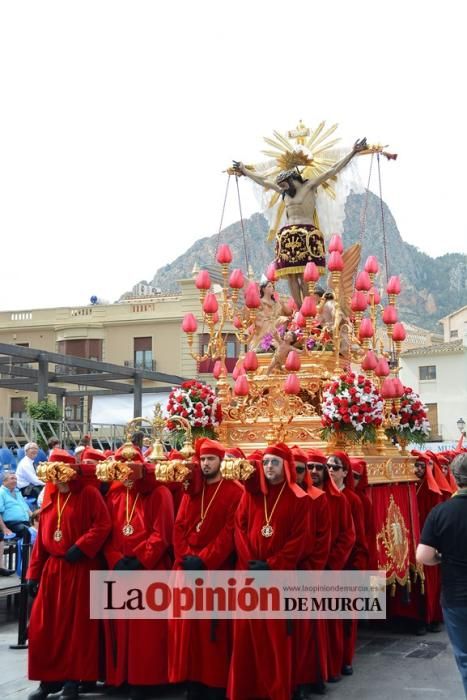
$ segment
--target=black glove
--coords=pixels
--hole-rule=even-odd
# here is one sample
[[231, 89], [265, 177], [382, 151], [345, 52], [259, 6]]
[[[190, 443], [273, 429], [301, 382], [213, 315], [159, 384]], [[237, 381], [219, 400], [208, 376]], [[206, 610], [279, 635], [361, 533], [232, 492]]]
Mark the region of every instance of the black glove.
[[204, 563], [200, 557], [191, 555], [184, 555], [181, 565], [183, 570], [202, 570], [206, 568]]
[[118, 571], [122, 571], [126, 570], [126, 563], [127, 557], [124, 557], [118, 561], [117, 562], [114, 567], [114, 570]]
[[74, 543], [67, 551], [64, 558], [70, 563], [76, 563], [81, 559], [85, 557], [84, 552]]
[[135, 571], [143, 568], [143, 567], [139, 560], [135, 557], [125, 557], [126, 561], [126, 570], [129, 571]]
[[38, 580], [30, 579], [25, 582], [25, 586], [28, 594], [31, 598], [35, 598], [38, 592], [39, 582]]
[[265, 562], [267, 561], [259, 560], [253, 560], [248, 562], [248, 566], [249, 570], [257, 570], [255, 571], [264, 570], [269, 570], [269, 565]]
[[114, 567], [114, 570], [123, 571], [132, 571], [144, 568], [136, 557], [125, 556], [118, 561]]

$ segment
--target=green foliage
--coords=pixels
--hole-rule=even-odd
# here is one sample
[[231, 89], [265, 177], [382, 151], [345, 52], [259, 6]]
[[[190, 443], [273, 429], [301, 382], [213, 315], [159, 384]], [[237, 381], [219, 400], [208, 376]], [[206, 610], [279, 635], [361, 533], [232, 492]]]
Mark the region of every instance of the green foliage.
[[346, 426], [339, 429], [338, 431], [331, 427], [326, 427], [322, 429], [320, 435], [324, 441], [332, 443], [333, 439], [335, 439], [337, 433], [342, 433], [343, 436], [346, 442], [356, 445], [359, 444], [371, 444], [376, 443], [377, 437], [376, 429], [374, 425], [365, 425], [362, 431], [358, 431], [351, 426]]
[[427, 442], [429, 436], [428, 436], [421, 430], [416, 430], [412, 431], [408, 428], [403, 429], [399, 430], [395, 428], [390, 428], [385, 431], [387, 436], [392, 439], [393, 438], [399, 441], [399, 438], [401, 438], [407, 442], [407, 444], [416, 444], [421, 447]]
[[28, 415], [35, 420], [42, 420], [57, 421], [61, 419], [61, 412], [56, 403], [46, 399], [39, 402], [27, 401], [26, 408]]
[[36, 421], [45, 421], [45, 423], [41, 423], [41, 427], [42, 435], [38, 432], [36, 439], [37, 444], [44, 450], [48, 450], [47, 439], [54, 435], [54, 430], [47, 422], [53, 423], [61, 420], [61, 412], [57, 404], [47, 399], [38, 402], [26, 401], [26, 409], [29, 416]]

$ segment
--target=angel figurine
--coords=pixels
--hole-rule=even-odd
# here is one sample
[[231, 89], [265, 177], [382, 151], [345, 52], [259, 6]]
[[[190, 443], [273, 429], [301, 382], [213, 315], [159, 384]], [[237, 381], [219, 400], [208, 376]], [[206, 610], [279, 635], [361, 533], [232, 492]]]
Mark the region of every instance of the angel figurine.
[[[248, 342], [249, 350], [262, 351], [272, 348], [273, 349], [277, 348], [280, 344], [281, 340], [278, 330], [282, 325], [287, 324], [293, 313], [293, 309], [276, 297], [274, 285], [272, 282], [265, 280], [260, 285], [260, 306], [257, 311], [255, 319], [255, 324]], [[267, 348], [262, 346], [263, 339], [267, 339]]]

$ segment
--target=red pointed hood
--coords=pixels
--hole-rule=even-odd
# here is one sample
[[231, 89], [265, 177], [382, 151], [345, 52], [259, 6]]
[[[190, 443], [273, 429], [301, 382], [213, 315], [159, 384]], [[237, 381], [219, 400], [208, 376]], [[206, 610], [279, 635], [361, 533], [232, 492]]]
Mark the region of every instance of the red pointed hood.
[[417, 450], [412, 450], [411, 454], [417, 458], [417, 460], [424, 462], [426, 467], [425, 478], [426, 483], [429, 490], [439, 495], [442, 495], [441, 490], [438, 485], [433, 475], [432, 462], [431, 458], [424, 452]]
[[225, 454], [225, 448], [219, 441], [213, 440], [209, 438], [201, 438], [196, 440], [195, 447], [196, 455], [200, 458], [204, 455], [216, 455], [222, 460]]
[[352, 468], [351, 461], [347, 453], [343, 451], [338, 451], [334, 450], [330, 456], [337, 457], [342, 463], [344, 467], [347, 471], [344, 481], [345, 487], [353, 491], [355, 490], [355, 485]]
[[356, 472], [361, 475], [359, 480], [357, 484], [356, 482], [355, 489], [356, 492], [364, 493], [368, 486], [368, 481], [367, 464], [365, 460], [361, 458], [350, 458], [351, 467], [353, 472]]
[[[296, 478], [295, 463], [291, 449], [284, 443], [276, 443], [265, 448], [262, 454], [263, 458], [267, 454], [276, 456], [282, 458], [284, 462], [284, 474], [289, 488], [299, 497], [305, 496], [306, 494], [296, 483]], [[260, 471], [262, 475], [262, 487], [264, 486], [266, 490], [262, 492], [267, 494], [267, 486], [262, 467]]]
[[441, 457], [431, 451], [427, 451], [427, 455], [431, 458], [433, 466], [433, 475], [435, 480], [441, 491], [447, 494], [452, 495], [453, 491], [447, 479], [443, 473], [441, 467]]
[[246, 456], [244, 452], [240, 449], [241, 448], [229, 446], [225, 448], [225, 454], [235, 458], [242, 459], [246, 459]]

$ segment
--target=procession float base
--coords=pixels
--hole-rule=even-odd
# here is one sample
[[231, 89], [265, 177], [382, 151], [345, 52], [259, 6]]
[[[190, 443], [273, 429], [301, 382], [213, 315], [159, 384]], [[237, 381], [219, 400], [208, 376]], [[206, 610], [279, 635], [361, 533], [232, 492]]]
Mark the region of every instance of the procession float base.
[[300, 394], [288, 395], [284, 390], [284, 372], [268, 372], [273, 357], [270, 353], [258, 354], [258, 366], [255, 372], [247, 373], [249, 391], [246, 397], [233, 397], [227, 385], [220, 381], [217, 386], [222, 399], [224, 418], [219, 431], [219, 438], [224, 444], [239, 447], [248, 454], [257, 449], [264, 449], [274, 441], [284, 441], [291, 445], [296, 444], [305, 449], [317, 449], [329, 454], [335, 449], [344, 450], [352, 457], [363, 457], [367, 464], [369, 487], [367, 492], [373, 504], [375, 543], [378, 567], [386, 570], [388, 584], [393, 591], [396, 585], [411, 587], [411, 582], [423, 576], [416, 565], [415, 552], [419, 536], [419, 523], [414, 472], [414, 457], [395, 447], [389, 440], [382, 429], [377, 434], [377, 443], [362, 444], [349, 441], [344, 433], [334, 434], [329, 442], [323, 441], [320, 411], [323, 387], [344, 369], [344, 362], [340, 357], [337, 363], [333, 351], [302, 354], [300, 370], [296, 373], [300, 383]]

